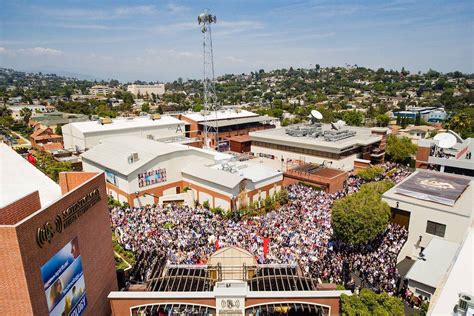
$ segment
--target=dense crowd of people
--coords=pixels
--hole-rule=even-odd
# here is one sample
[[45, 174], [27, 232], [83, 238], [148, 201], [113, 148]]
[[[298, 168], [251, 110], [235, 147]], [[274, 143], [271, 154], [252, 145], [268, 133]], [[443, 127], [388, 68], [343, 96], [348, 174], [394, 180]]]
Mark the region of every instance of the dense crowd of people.
[[[298, 264], [305, 275], [317, 278], [319, 282], [326, 281], [343, 283], [343, 269], [344, 263], [361, 278], [377, 289], [394, 294], [397, 286], [398, 272], [395, 266], [397, 256], [407, 237], [407, 230], [395, 224], [389, 224], [385, 232], [369, 244], [357, 247], [350, 247], [332, 239], [331, 216], [331, 208], [333, 201], [357, 191], [364, 182], [354, 175], [347, 179], [344, 190], [331, 194], [301, 185], [288, 186], [289, 203], [276, 210], [263, 215], [240, 221], [226, 220], [204, 208], [173, 205], [165, 208], [158, 207], [128, 208], [114, 207], [111, 211], [112, 227], [124, 248], [135, 252], [165, 249], [168, 263], [191, 264], [203, 264], [216, 249], [229, 245], [235, 245], [248, 250], [255, 255], [259, 263], [281, 263]], [[389, 178], [397, 183], [410, 174], [407, 168], [386, 163], [382, 178]], [[263, 241], [269, 237], [268, 252], [264, 253]]]

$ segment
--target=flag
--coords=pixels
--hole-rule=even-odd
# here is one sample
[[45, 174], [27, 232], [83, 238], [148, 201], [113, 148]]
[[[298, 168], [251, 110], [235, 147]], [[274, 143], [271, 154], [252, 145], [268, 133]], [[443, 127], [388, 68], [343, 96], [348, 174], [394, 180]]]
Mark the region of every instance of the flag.
[[270, 237], [263, 237], [263, 253], [265, 260], [266, 258], [266, 257], [268, 253], [269, 244], [270, 240]]
[[28, 153], [27, 159], [31, 164], [36, 165], [36, 158], [30, 153]]
[[216, 251], [220, 249], [220, 247], [218, 239], [216, 239], [215, 244]]

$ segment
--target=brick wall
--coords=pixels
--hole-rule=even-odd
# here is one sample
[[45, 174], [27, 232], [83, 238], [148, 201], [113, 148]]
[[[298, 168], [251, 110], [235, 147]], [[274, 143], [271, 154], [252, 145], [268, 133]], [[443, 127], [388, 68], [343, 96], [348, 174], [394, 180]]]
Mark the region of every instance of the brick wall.
[[0, 227], [0, 263], [1, 267], [0, 272], [0, 315], [32, 315], [33, 313], [31, 306], [30, 301], [26, 278], [23, 270], [24, 268], [23, 263], [19, 249], [15, 227]]
[[30, 215], [41, 208], [40, 198], [38, 191], [32, 193], [10, 204], [5, 207], [0, 209], [0, 225], [13, 225], [24, 218]]
[[418, 146], [417, 152], [416, 155], [416, 168], [426, 168], [427, 164], [428, 166], [428, 161], [431, 149], [429, 148], [431, 147], [424, 147]]
[[93, 172], [60, 172], [59, 175], [59, 182], [61, 189], [62, 193], [64, 194], [70, 191], [84, 183], [98, 174], [99, 173]]

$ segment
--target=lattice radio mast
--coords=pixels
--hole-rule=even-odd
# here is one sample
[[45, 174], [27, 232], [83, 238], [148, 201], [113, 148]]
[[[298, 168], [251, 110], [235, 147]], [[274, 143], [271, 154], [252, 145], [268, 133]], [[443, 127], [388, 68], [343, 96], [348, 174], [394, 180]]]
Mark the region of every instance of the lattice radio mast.
[[[218, 137], [217, 114], [218, 108], [214, 80], [214, 71], [213, 50], [212, 43], [211, 24], [216, 22], [216, 16], [209, 13], [207, 9], [198, 16], [198, 22], [201, 27], [201, 31], [203, 34], [203, 71], [204, 99], [204, 148], [210, 148], [210, 142], [208, 138], [208, 132], [216, 132], [216, 144], [218, 149], [219, 140]], [[212, 111], [214, 111], [216, 117], [215, 126], [208, 125], [207, 118]]]

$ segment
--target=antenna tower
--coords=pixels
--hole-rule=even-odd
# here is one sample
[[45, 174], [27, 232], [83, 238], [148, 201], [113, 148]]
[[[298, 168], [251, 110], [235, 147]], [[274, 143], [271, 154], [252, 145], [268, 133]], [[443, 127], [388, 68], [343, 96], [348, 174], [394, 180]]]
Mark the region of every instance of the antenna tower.
[[[207, 9], [198, 16], [198, 22], [201, 27], [201, 31], [203, 34], [203, 72], [204, 98], [204, 148], [210, 148], [210, 141], [208, 138], [208, 133], [212, 132], [216, 135], [215, 139], [217, 147], [218, 148], [219, 141], [218, 136], [217, 113], [218, 109], [214, 80], [214, 71], [213, 50], [212, 43], [211, 24], [216, 22], [216, 16], [209, 13]], [[209, 126], [207, 120], [207, 119], [210, 114], [214, 110], [216, 119], [215, 126]]]

